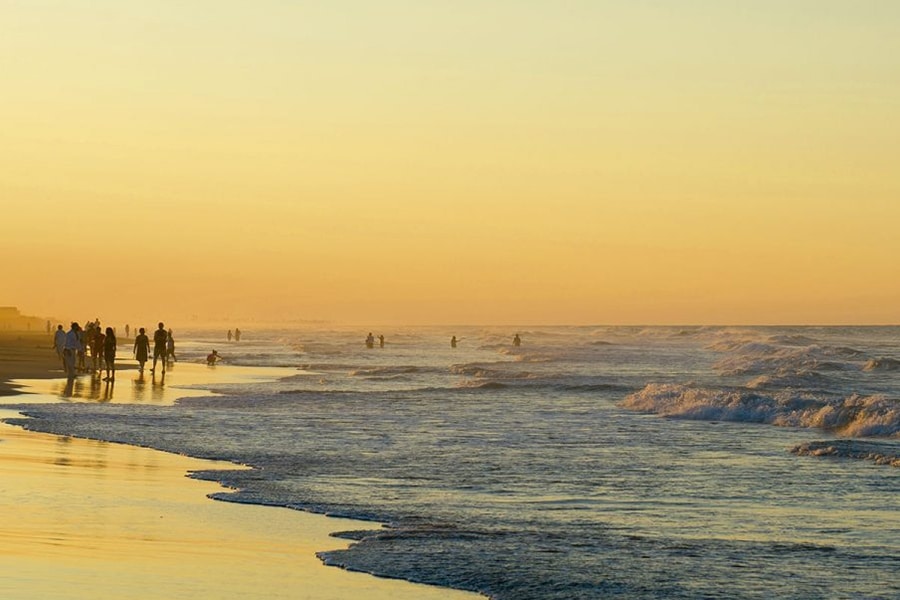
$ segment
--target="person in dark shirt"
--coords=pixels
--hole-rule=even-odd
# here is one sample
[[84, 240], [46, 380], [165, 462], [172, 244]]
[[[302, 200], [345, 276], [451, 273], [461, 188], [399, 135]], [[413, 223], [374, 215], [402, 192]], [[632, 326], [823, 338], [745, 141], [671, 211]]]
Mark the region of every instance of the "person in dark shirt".
[[115, 378], [115, 360], [117, 348], [117, 342], [114, 330], [110, 327], [107, 327], [105, 333], [103, 349], [104, 362], [106, 371], [106, 381], [113, 381]]
[[158, 328], [154, 333], [154, 350], [153, 365], [151, 369], [151, 373], [154, 373], [156, 368], [157, 360], [161, 359], [162, 363], [162, 372], [165, 373], [166, 369], [166, 359], [168, 332], [165, 329], [164, 322], [158, 323]]

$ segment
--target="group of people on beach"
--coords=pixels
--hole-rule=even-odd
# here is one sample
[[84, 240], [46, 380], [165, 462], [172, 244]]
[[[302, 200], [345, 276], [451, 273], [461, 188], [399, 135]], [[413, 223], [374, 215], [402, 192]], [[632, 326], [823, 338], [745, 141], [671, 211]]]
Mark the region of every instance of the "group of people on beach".
[[[69, 330], [64, 332], [63, 325], [58, 325], [54, 337], [54, 346], [68, 379], [73, 379], [80, 373], [102, 374], [105, 369], [104, 381], [115, 381], [115, 361], [117, 353], [117, 340], [115, 328], [111, 327], [102, 328], [99, 319], [95, 319], [82, 328], [78, 322], [72, 322]], [[171, 329], [167, 330], [161, 321], [154, 335], [153, 366], [150, 372], [155, 372], [158, 360], [162, 359], [162, 372], [165, 373], [167, 361], [176, 361], [174, 336]], [[134, 342], [133, 355], [138, 362], [141, 373], [150, 355], [150, 342], [144, 328], [140, 328]], [[126, 338], [130, 332], [130, 327], [126, 324]], [[91, 360], [89, 366], [87, 362], [88, 355]]]
[[[54, 348], [69, 379], [74, 379], [79, 372], [101, 373], [105, 368], [106, 374], [105, 381], [112, 381], [116, 375], [114, 365], [117, 348], [117, 341], [115, 330], [111, 327], [102, 328], [98, 319], [92, 321], [88, 320], [84, 329], [76, 322], [72, 322], [68, 332], [63, 330], [63, 325], [58, 325], [54, 337]], [[91, 360], [89, 367], [87, 362], [88, 353]]]

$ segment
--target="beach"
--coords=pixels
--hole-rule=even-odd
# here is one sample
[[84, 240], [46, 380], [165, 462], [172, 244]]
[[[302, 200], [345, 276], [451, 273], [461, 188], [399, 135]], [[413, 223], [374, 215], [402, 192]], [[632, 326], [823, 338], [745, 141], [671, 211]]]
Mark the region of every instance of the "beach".
[[53, 348], [53, 334], [28, 331], [1, 331], [0, 336], [0, 396], [7, 396], [16, 392], [17, 387], [9, 382], [12, 378], [51, 378], [63, 376], [62, 366], [56, 358], [56, 354]]
[[[222, 329], [179, 329], [178, 360], [166, 373], [139, 372], [125, 359], [114, 383], [83, 375], [70, 385], [53, 378], [15, 378], [10, 384], [28, 393], [9, 398], [0, 439], [0, 481], [7, 482], [8, 520], [1, 564], [16, 595], [35, 597], [28, 583], [36, 579], [47, 597], [72, 597], [101, 581], [109, 597], [200, 596], [382, 598], [470, 598], [479, 593], [497, 600], [692, 600], [696, 598], [896, 598], [900, 592], [896, 579], [900, 515], [896, 509], [900, 478], [900, 411], [895, 364], [900, 353], [900, 329], [893, 327], [535, 327], [519, 329], [520, 346], [505, 327], [403, 328], [387, 332], [385, 347], [366, 348], [366, 329], [324, 328], [254, 330], [229, 343]], [[223, 360], [209, 367], [204, 359], [215, 347]]]
[[[219, 484], [185, 477], [190, 471], [240, 468], [232, 463], [201, 460], [134, 446], [25, 431], [5, 423], [0, 426], [0, 500], [5, 518], [0, 527], [0, 598], [121, 598], [126, 599], [243, 597], [247, 598], [372, 599], [463, 599], [477, 595], [325, 567], [315, 553], [347, 547], [350, 543], [329, 536], [337, 530], [372, 529], [373, 523], [331, 518], [290, 509], [213, 501], [207, 495], [225, 491]], [[66, 388], [52, 350], [44, 342], [49, 336], [27, 333], [0, 336], [0, 382], [4, 402], [147, 402], [168, 405], [180, 396], [203, 395], [204, 391], [178, 389], [173, 386], [245, 380], [266, 376], [263, 369], [233, 368], [208, 369], [205, 365], [178, 364], [164, 384], [148, 375], [141, 384], [136, 369], [120, 370], [116, 388], [90, 384], [100, 378], [79, 377], [67, 396], [59, 396]], [[3, 419], [19, 416], [15, 410], [0, 410]], [[96, 390], [106, 388], [106, 397], [96, 396]], [[10, 395], [19, 391], [34, 392], [28, 396]]]

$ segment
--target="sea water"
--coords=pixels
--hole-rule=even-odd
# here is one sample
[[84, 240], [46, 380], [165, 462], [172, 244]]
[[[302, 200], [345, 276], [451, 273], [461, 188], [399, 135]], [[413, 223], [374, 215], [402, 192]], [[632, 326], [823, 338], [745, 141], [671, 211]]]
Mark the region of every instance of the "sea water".
[[[55, 404], [23, 407], [35, 418], [20, 423], [32, 429], [112, 440], [251, 465], [257, 469], [198, 473], [236, 489], [217, 496], [222, 500], [283, 506], [374, 521], [371, 530], [341, 533], [359, 542], [348, 550], [321, 553], [324, 563], [385, 576], [478, 591], [500, 600], [718, 598], [900, 598], [900, 328], [654, 328], [568, 327], [524, 329], [459, 327], [385, 330], [386, 347], [365, 348], [363, 329], [246, 331], [241, 342], [225, 342], [220, 332], [181, 332], [179, 360], [201, 362], [214, 343], [225, 359], [216, 369], [237, 365], [293, 367], [295, 375], [282, 379], [216, 386], [217, 396], [184, 399], [172, 407], [105, 404]], [[511, 344], [514, 332], [524, 340], [519, 348]]]

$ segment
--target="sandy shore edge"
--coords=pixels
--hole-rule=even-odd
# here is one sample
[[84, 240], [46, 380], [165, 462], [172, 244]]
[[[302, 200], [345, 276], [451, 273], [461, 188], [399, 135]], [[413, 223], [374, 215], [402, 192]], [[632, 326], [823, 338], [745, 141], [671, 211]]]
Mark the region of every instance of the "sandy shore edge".
[[[184, 457], [146, 448], [32, 432], [4, 423], [0, 425], [0, 505], [8, 516], [0, 526], [0, 598], [53, 597], [63, 599], [114, 598], [134, 599], [247, 597], [260, 598], [451, 600], [483, 597], [477, 594], [354, 573], [323, 565], [315, 552], [347, 547], [350, 543], [330, 536], [335, 531], [373, 528], [373, 524], [277, 508], [212, 501], [206, 496], [224, 489], [217, 484], [185, 477], [190, 471], [235, 468], [233, 464]], [[81, 377], [80, 395], [59, 397], [67, 382], [60, 379], [53, 351], [41, 342], [42, 334], [0, 337], [0, 395], [4, 404], [56, 401], [93, 401], [94, 378]], [[135, 390], [149, 388], [152, 400], [166, 405], [178, 397], [206, 392], [178, 390], [175, 386], [264, 376], [266, 369], [206, 369], [204, 365], [181, 365], [169, 374], [166, 386], [136, 385], [137, 372], [121, 373], [117, 385], [123, 391], [105, 401], [134, 401]], [[20, 413], [0, 407], [0, 419], [17, 417]]]

